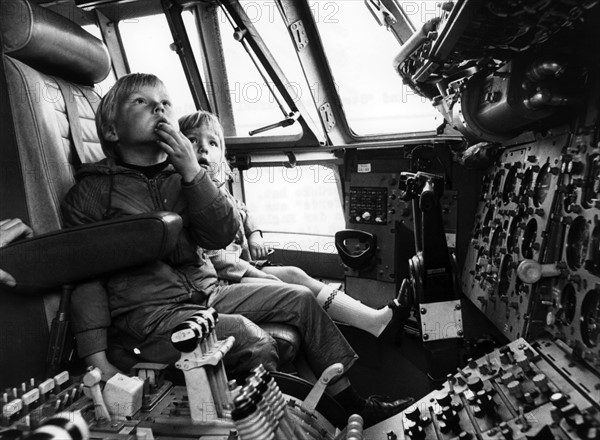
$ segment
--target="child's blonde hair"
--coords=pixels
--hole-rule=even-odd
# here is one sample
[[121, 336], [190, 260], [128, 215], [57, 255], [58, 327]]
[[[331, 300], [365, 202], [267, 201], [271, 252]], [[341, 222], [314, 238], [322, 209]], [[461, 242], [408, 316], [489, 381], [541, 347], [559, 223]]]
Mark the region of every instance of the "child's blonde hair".
[[217, 174], [221, 184], [232, 178], [233, 174], [226, 156], [226, 148], [223, 128], [218, 117], [212, 113], [204, 110], [200, 110], [198, 111], [181, 117], [178, 122], [179, 122], [180, 130], [184, 133], [195, 128], [204, 127], [216, 133], [218, 137], [221, 150], [221, 162], [218, 166]]
[[128, 96], [133, 92], [143, 87], [148, 86], [155, 87], [160, 86], [164, 87], [164, 83], [156, 76], [152, 74], [140, 73], [132, 73], [119, 78], [116, 82], [101, 100], [96, 115], [96, 127], [101, 145], [104, 153], [108, 157], [113, 157], [116, 155], [115, 150], [116, 143], [106, 139], [104, 135], [106, 129], [115, 122], [118, 105]]

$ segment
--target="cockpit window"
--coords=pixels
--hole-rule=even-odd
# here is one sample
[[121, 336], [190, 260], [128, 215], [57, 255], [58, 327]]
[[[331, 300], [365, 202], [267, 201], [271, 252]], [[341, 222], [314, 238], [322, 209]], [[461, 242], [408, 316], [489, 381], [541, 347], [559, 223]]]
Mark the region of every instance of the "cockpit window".
[[[340, 1], [336, 2], [310, 0], [310, 4], [338, 90], [350, 128], [358, 135], [368, 135], [433, 131], [442, 121], [441, 117], [427, 100], [418, 96], [414, 91], [404, 84], [393, 68], [393, 59], [400, 50], [400, 45], [392, 34], [376, 22], [363, 1]], [[426, 21], [435, 16], [436, 6], [432, 1], [400, 1], [407, 14], [417, 29]]]
[[[180, 114], [192, 113], [196, 110], [193, 100], [179, 57], [176, 52], [171, 49], [170, 44], [173, 40], [166, 18], [162, 14], [120, 21], [118, 24], [131, 72], [142, 72], [155, 74], [164, 82], [173, 100], [176, 112]], [[192, 13], [183, 13], [184, 22], [193, 20]]]
[[[234, 38], [234, 29], [221, 8], [219, 15], [219, 21], [229, 84], [229, 92], [238, 136], [248, 136], [249, 132], [283, 120], [289, 111], [272, 82], [267, 75], [261, 76], [257, 67], [239, 41]], [[287, 90], [294, 99], [304, 100], [313, 99], [303, 76], [287, 30], [275, 3], [271, 1], [258, 2], [254, 1], [239, 1], [252, 24], [257, 30], [288, 79]], [[266, 136], [281, 135], [296, 135], [301, 133], [301, 127], [296, 123], [287, 127], [274, 129], [258, 134]], [[318, 118], [314, 109], [314, 118]]]
[[291, 168], [281, 166], [255, 167], [245, 171], [243, 175], [243, 182], [246, 203], [263, 231], [272, 234], [291, 233], [295, 234], [328, 237], [330, 243], [335, 233], [345, 227], [345, 223], [340, 194], [341, 192], [340, 178], [336, 166], [312, 165], [301, 165]]

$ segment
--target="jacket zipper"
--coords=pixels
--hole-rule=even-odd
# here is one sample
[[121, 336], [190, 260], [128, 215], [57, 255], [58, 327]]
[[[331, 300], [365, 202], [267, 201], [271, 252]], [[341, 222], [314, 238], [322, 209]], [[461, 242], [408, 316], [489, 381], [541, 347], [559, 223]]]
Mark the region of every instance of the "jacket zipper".
[[[149, 188], [150, 194], [156, 209], [163, 211], [167, 210], [166, 209], [162, 200], [160, 191], [157, 183], [158, 179], [162, 177], [162, 173], [160, 173], [154, 177], [155, 178], [150, 179], [145, 176], [143, 176], [146, 180]], [[194, 285], [191, 281], [186, 273], [177, 268], [174, 268], [179, 275], [189, 294], [191, 297], [192, 291], [196, 290]], [[181, 258], [181, 248], [179, 244], [177, 244], [174, 253], [176, 253], [177, 257]]]

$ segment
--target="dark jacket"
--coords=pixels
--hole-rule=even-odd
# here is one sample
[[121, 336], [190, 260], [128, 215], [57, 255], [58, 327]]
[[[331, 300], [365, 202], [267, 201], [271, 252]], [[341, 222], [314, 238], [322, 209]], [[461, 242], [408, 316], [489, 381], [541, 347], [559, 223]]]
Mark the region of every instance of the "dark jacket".
[[[183, 218], [183, 229], [174, 252], [166, 261], [160, 261], [115, 274], [106, 280], [110, 312], [113, 317], [120, 315], [141, 305], [158, 305], [189, 301], [193, 293], [196, 300], [209, 295], [218, 283], [217, 275], [209, 259], [205, 257], [202, 248], [215, 249], [222, 248], [231, 242], [240, 226], [240, 216], [234, 205], [215, 187], [203, 169], [190, 184], [182, 184], [180, 175], [170, 166], [150, 180], [140, 172], [118, 165], [110, 158], [94, 164], [83, 165], [76, 175], [77, 183], [69, 192], [62, 206], [64, 223], [67, 227], [155, 211], [169, 211], [177, 213]], [[106, 298], [95, 292], [75, 292], [73, 306], [74, 332], [103, 331], [110, 320], [106, 315]], [[95, 348], [80, 350], [80, 356], [104, 349], [100, 345]], [[78, 305], [77, 294], [87, 299], [84, 303]], [[88, 322], [78, 322], [78, 316], [85, 316]], [[85, 307], [87, 312], [77, 311], [77, 307]], [[91, 315], [97, 318], [89, 322]], [[98, 308], [97, 313], [88, 312]]]

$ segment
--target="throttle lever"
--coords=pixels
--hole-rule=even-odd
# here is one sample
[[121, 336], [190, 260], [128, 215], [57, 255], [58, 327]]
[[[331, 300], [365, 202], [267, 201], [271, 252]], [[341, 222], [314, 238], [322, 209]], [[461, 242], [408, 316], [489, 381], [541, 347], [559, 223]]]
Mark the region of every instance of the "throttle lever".
[[326, 388], [332, 380], [344, 372], [343, 364], [339, 363], [335, 363], [324, 370], [319, 379], [315, 384], [301, 405], [302, 409], [309, 414], [313, 413]]

